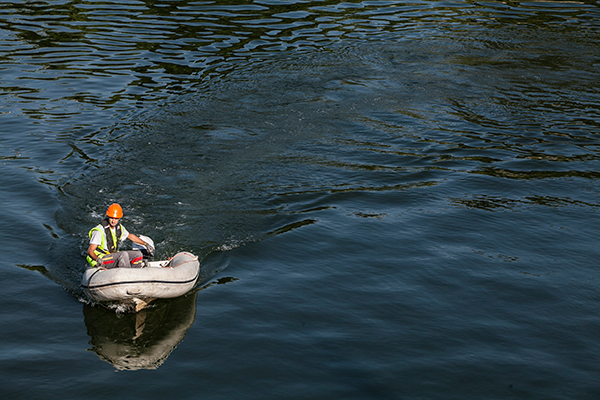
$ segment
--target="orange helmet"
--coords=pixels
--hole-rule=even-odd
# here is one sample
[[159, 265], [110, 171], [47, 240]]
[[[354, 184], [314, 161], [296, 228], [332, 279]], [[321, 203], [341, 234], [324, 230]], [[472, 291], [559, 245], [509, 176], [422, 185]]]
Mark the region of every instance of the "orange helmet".
[[106, 213], [108, 217], [113, 218], [117, 218], [119, 219], [123, 217], [123, 211], [120, 205], [116, 203], [112, 203], [108, 208]]

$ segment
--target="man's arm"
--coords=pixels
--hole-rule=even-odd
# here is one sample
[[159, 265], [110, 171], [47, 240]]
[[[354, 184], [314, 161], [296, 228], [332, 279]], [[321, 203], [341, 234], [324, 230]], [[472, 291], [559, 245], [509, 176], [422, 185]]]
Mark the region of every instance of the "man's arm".
[[149, 245], [137, 236], [131, 233], [130, 232], [127, 238], [133, 242], [142, 245]]
[[99, 245], [94, 244], [90, 244], [87, 251], [87, 255], [89, 255], [93, 260], [97, 260], [98, 256], [95, 253], [95, 251], [98, 246]]

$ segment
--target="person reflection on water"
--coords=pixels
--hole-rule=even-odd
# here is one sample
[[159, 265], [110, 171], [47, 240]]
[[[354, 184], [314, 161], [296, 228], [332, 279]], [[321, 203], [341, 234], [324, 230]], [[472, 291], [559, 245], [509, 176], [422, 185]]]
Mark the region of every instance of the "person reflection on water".
[[128, 232], [120, 223], [120, 220], [123, 216], [123, 210], [119, 204], [113, 203], [108, 208], [106, 214], [106, 218], [98, 225], [90, 230], [89, 234], [90, 242], [87, 252], [87, 260], [90, 266], [108, 269], [113, 268], [140, 268], [145, 265], [142, 251], [136, 250], [119, 251], [118, 249], [121, 242], [128, 239], [135, 243], [145, 246], [150, 256], [154, 254], [154, 249], [152, 245], [145, 242], [137, 236]]

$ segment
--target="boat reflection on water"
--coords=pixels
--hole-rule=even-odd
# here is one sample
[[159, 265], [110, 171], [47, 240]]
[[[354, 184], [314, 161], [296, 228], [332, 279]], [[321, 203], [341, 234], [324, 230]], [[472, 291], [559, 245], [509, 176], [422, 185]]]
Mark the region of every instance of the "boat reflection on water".
[[188, 330], [194, 324], [196, 313], [196, 301], [198, 290], [178, 298], [156, 302], [154, 306], [143, 310], [137, 313], [125, 314], [119, 314], [112, 310], [101, 307], [95, 307], [85, 304], [83, 312], [88, 334], [91, 338], [92, 350], [103, 360], [109, 362], [118, 370], [155, 369], [162, 365], [172, 352], [184, 338]]

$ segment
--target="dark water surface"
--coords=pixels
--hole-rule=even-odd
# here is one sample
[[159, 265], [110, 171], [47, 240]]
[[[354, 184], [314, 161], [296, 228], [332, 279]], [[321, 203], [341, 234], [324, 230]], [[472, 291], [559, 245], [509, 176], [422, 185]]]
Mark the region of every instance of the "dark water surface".
[[[466, 399], [597, 399], [600, 394], [600, 272], [598, 265], [600, 150], [600, 2], [328, 1], [19, 0], [0, 3], [0, 240], [2, 251], [0, 262], [0, 393], [3, 399], [165, 399]], [[118, 313], [87, 303], [79, 286], [88, 234], [111, 201], [124, 206], [126, 228], [153, 237], [160, 259], [185, 249], [201, 257], [202, 276], [193, 294], [156, 305], [139, 315]]]

